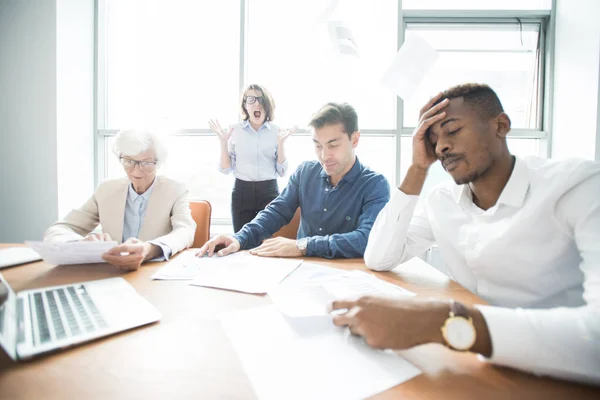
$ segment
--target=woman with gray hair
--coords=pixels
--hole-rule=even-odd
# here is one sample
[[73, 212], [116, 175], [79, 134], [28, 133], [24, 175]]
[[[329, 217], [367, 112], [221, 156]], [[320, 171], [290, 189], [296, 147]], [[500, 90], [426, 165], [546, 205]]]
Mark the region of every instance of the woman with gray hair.
[[[102, 241], [114, 240], [121, 243], [103, 255], [103, 259], [113, 265], [126, 270], [137, 270], [145, 260], [164, 260], [192, 244], [196, 226], [190, 211], [187, 188], [184, 184], [163, 176], [156, 176], [157, 169], [165, 162], [167, 150], [156, 135], [143, 131], [121, 131], [116, 136], [113, 151], [123, 167], [127, 177], [106, 180], [99, 185], [94, 194], [83, 206], [68, 213], [66, 217], [52, 225], [44, 234], [44, 241], [60, 242], [77, 240]], [[91, 233], [99, 224], [102, 228], [102, 233]]]

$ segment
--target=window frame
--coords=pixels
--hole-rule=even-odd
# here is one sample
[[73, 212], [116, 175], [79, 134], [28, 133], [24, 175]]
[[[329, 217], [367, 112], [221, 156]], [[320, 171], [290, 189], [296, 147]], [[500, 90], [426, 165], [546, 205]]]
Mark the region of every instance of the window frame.
[[[552, 118], [551, 106], [552, 102], [552, 69], [554, 34], [553, 20], [554, 10], [430, 10], [402, 9], [402, 0], [397, 0], [397, 50], [403, 44], [408, 23], [417, 23], [477, 23], [482, 24], [505, 23], [540, 23], [540, 54], [537, 77], [538, 81], [538, 129], [511, 129], [511, 137], [517, 139], [540, 139], [540, 157], [547, 157], [551, 156], [551, 141], [550, 126]], [[107, 146], [107, 139], [117, 134], [118, 129], [106, 129], [106, 70], [107, 0], [95, 0], [94, 71], [94, 111], [93, 115], [94, 125], [94, 166], [95, 186], [106, 177], [107, 159], [111, 154]], [[414, 127], [404, 126], [404, 104], [402, 98], [396, 97], [396, 129], [360, 129], [363, 136], [378, 136], [393, 137], [395, 141], [395, 171], [392, 186], [399, 187], [402, 167], [401, 147], [402, 137], [411, 137]], [[249, 6], [250, 0], [239, 0], [240, 6], [239, 24], [240, 28], [238, 79], [239, 93], [243, 90], [246, 84], [247, 70], [247, 46]], [[183, 129], [172, 134], [175, 136], [216, 136], [208, 127]], [[212, 217], [211, 224], [219, 226], [231, 225], [231, 218]], [[297, 136], [309, 136], [311, 131], [304, 129], [298, 129]]]

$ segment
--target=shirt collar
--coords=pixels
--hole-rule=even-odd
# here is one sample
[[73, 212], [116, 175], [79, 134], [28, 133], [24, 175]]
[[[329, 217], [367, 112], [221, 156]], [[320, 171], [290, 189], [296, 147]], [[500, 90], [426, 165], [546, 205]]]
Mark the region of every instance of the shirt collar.
[[141, 196], [143, 200], [147, 202], [148, 201], [152, 191], [156, 182], [156, 176], [155, 178], [151, 185], [144, 193], [140, 195], [134, 190], [133, 185], [131, 182], [128, 189], [128, 199], [133, 202], [135, 202]]
[[[271, 129], [271, 125], [269, 121], [265, 121], [263, 124], [256, 132], [260, 131], [263, 127], [270, 130]], [[243, 128], [247, 128], [250, 127], [250, 129], [254, 130], [251, 125], [250, 126], [249, 120], [244, 120], [242, 123]]]
[[[354, 164], [352, 167], [340, 181], [338, 184], [344, 181], [349, 181], [347, 182], [353, 183], [358, 178], [360, 174], [363, 169], [363, 165], [362, 165], [359, 160], [357, 156]], [[324, 178], [329, 178], [329, 177], [326, 172], [321, 165], [321, 169], [320, 176]]]
[[530, 183], [529, 171], [526, 164], [523, 160], [516, 158], [514, 167], [511, 175], [497, 202], [499, 204], [503, 204], [517, 208], [519, 208], [523, 205]]
[[[516, 158], [514, 167], [510, 177], [501, 194], [496, 204], [503, 204], [517, 208], [519, 208], [523, 205], [530, 183], [529, 171], [526, 164], [523, 160]], [[470, 188], [468, 184], [454, 186], [453, 194], [454, 200], [459, 204], [463, 199], [472, 201], [472, 196]]]

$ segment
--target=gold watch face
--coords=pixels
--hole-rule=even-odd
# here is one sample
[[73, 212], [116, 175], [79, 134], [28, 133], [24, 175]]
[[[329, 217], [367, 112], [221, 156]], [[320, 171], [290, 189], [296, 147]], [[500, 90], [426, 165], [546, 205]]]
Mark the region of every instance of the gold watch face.
[[449, 346], [457, 350], [466, 351], [472, 347], [476, 339], [476, 333], [475, 328], [471, 320], [463, 317], [449, 317], [446, 321], [442, 330], [443, 337]]

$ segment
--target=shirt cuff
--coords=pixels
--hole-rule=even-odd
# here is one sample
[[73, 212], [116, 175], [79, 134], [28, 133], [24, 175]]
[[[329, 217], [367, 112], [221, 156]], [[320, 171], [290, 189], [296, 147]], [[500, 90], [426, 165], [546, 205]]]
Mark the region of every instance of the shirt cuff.
[[161, 248], [163, 255], [148, 261], [154, 262], [161, 261], [168, 261], [172, 254], [172, 250], [170, 247], [163, 243], [154, 240], [152, 241], [147, 242], [154, 245], [155, 245]]
[[237, 233], [232, 236], [240, 243], [240, 250], [244, 250], [247, 243], [247, 236], [240, 231], [240, 233]]
[[219, 172], [224, 173], [222, 174], [227, 174], [231, 173], [233, 169], [232, 167], [225, 169], [223, 169], [219, 164]]
[[535, 350], [535, 344], [537, 339], [534, 335], [527, 317], [523, 309], [514, 309], [490, 306], [476, 305], [475, 307], [481, 312], [486, 322], [489, 332], [492, 345], [492, 354], [490, 358], [482, 357], [485, 360], [495, 364], [512, 366], [513, 365], [523, 363], [524, 360], [532, 360], [536, 359]]
[[276, 163], [276, 169], [278, 173], [280, 176], [284, 176], [288, 168], [288, 161], [287, 159], [282, 163]]
[[329, 246], [329, 242], [328, 237], [322, 236], [313, 236], [311, 237], [307, 237], [307, 241], [306, 256], [309, 257], [321, 257], [328, 254]]

